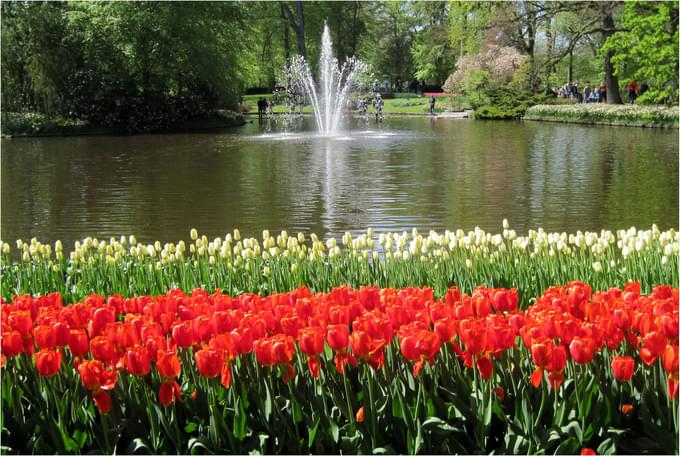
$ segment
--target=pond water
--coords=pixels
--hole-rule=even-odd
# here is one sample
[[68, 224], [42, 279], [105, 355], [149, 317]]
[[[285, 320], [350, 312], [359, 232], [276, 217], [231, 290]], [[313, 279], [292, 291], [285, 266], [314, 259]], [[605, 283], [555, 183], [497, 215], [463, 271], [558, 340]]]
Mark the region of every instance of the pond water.
[[[648, 228], [655, 222], [661, 229], [678, 228], [678, 131], [531, 122], [502, 122], [393, 116], [380, 125], [353, 123], [351, 134], [326, 139], [302, 132], [278, 135], [275, 126], [252, 123], [228, 132], [137, 136], [2, 139], [1, 148], [1, 192], [0, 235], [5, 242], [35, 237], [44, 242], [64, 241], [68, 244], [88, 236], [103, 238], [133, 234], [142, 242], [187, 240], [192, 226], [212, 239], [239, 227], [243, 235], [261, 237], [261, 230], [315, 233], [324, 238], [372, 228], [377, 232], [417, 229], [422, 231], [480, 227], [493, 232], [502, 232], [501, 220], [506, 217], [519, 234], [538, 227], [553, 231]], [[314, 122], [306, 117], [299, 129], [312, 131]]]

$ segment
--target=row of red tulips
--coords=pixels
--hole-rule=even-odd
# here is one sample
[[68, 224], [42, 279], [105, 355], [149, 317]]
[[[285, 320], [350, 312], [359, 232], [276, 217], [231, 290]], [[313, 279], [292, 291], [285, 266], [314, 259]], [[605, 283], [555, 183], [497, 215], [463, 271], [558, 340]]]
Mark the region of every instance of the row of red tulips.
[[[502, 400], [508, 387], [516, 391], [520, 383], [527, 380], [538, 390], [544, 382], [554, 392], [563, 387], [566, 372], [576, 372], [575, 367], [607, 362], [605, 377], [628, 383], [636, 373], [659, 364], [665, 374], [667, 400], [676, 401], [678, 390], [678, 289], [658, 285], [649, 296], [641, 296], [639, 283], [628, 283], [625, 288], [592, 293], [588, 285], [576, 282], [548, 289], [525, 312], [518, 309], [517, 290], [478, 288], [469, 297], [452, 286], [440, 301], [429, 288], [382, 289], [367, 286], [354, 291], [346, 287], [315, 295], [306, 288], [264, 297], [247, 293], [236, 297], [196, 289], [189, 296], [177, 289], [156, 297], [89, 296], [82, 302], [64, 306], [58, 293], [40, 297], [16, 296], [12, 303], [2, 303], [0, 313], [2, 328], [2, 368], [15, 369], [14, 358], [30, 356], [40, 377], [52, 377], [69, 368], [66, 358], [72, 365], [102, 415], [112, 410], [111, 392], [123, 377], [144, 377], [154, 371], [158, 382], [158, 400], [166, 407], [188, 396], [195, 397], [202, 383], [195, 378], [196, 372], [206, 379], [218, 378], [223, 387], [229, 389], [240, 366], [253, 353], [258, 366], [273, 368], [285, 383], [308, 374], [315, 383], [329, 363], [340, 377], [349, 369], [383, 370], [386, 356], [396, 356], [397, 349], [414, 378], [434, 374], [436, 363], [459, 363]], [[528, 380], [494, 373], [512, 364], [500, 363], [508, 352], [518, 350], [530, 356], [532, 372]], [[349, 421], [363, 421], [363, 407]], [[191, 392], [181, 385], [191, 382]]]

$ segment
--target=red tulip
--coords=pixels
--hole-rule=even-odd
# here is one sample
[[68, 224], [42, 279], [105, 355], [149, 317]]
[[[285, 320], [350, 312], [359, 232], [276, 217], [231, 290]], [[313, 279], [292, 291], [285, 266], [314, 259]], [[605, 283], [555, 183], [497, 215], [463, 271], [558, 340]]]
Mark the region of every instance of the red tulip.
[[77, 367], [77, 370], [81, 378], [82, 383], [85, 388], [96, 392], [100, 389], [105, 390], [110, 390], [114, 388], [118, 378], [116, 370], [106, 370], [103, 363], [98, 360], [90, 360], [81, 362]]
[[177, 324], [173, 326], [172, 331], [172, 338], [179, 348], [187, 348], [192, 346], [194, 342], [194, 332], [192, 326], [192, 322], [188, 320]]
[[201, 376], [208, 378], [217, 377], [221, 372], [224, 361], [223, 358], [218, 351], [211, 349], [204, 349], [196, 352], [195, 357], [196, 365]]
[[617, 356], [613, 358], [611, 365], [614, 377], [619, 381], [622, 382], [630, 381], [633, 376], [635, 366], [635, 362], [633, 358], [629, 356]]
[[159, 397], [160, 403], [164, 406], [169, 406], [175, 399], [180, 400], [181, 398], [180, 388], [177, 382], [173, 380], [172, 382], [164, 382], [161, 386], [159, 392]]
[[125, 366], [128, 373], [135, 376], [143, 376], [149, 373], [151, 368], [150, 355], [148, 349], [143, 346], [135, 346], [127, 350], [125, 358]]
[[30, 311], [26, 310], [15, 310], [10, 313], [8, 321], [12, 329], [16, 330], [24, 337], [29, 336], [31, 331], [33, 327], [33, 320]]
[[268, 338], [263, 339], [259, 339], [254, 342], [254, 348], [257, 360], [261, 365], [266, 366], [270, 366], [274, 364], [273, 360], [272, 347], [272, 341]]
[[2, 341], [2, 354], [8, 357], [12, 357], [16, 356], [22, 352], [24, 347], [22, 335], [17, 330], [7, 331], [3, 330], [1, 335]]
[[540, 367], [546, 367], [551, 360], [552, 350], [552, 343], [549, 341], [543, 341], [545, 342], [535, 343], [531, 345], [531, 353], [532, 359], [535, 364]]
[[274, 364], [289, 364], [293, 359], [295, 352], [295, 345], [294, 340], [292, 337], [282, 334], [273, 336], [272, 341], [272, 355]]
[[348, 326], [340, 324], [342, 325], [329, 325], [327, 328], [327, 341], [329, 345], [332, 349], [337, 351], [346, 349], [349, 343], [349, 330]]
[[622, 404], [621, 408], [621, 412], [625, 415], [627, 415], [631, 413], [633, 409], [634, 408], [632, 404]]
[[307, 327], [299, 330], [299, 344], [302, 352], [310, 356], [321, 354], [324, 348], [324, 330], [319, 327]]
[[61, 350], [43, 349], [35, 354], [35, 360], [36, 368], [40, 375], [46, 377], [50, 377], [56, 375], [59, 371], [61, 367], [62, 355]]
[[662, 356], [662, 361], [663, 367], [666, 373], [670, 375], [678, 376], [679, 364], [679, 349], [678, 345], [667, 345]]
[[484, 356], [476, 359], [476, 366], [480, 373], [481, 377], [485, 380], [489, 380], [493, 373], [493, 364], [488, 355]]
[[101, 414], [106, 414], [110, 412], [111, 408], [111, 399], [108, 392], [104, 390], [98, 390], [97, 392], [93, 393], [92, 397], [94, 402], [98, 409]]
[[372, 341], [370, 336], [364, 331], [356, 330], [351, 333], [350, 338], [350, 345], [353, 355], [362, 359], [366, 359], [370, 356], [371, 346]]
[[452, 341], [456, 334], [456, 329], [455, 320], [451, 319], [442, 319], [435, 322], [434, 326], [434, 330], [437, 335], [442, 342]]
[[569, 346], [570, 353], [572, 358], [576, 363], [581, 364], [589, 364], [592, 360], [594, 356], [594, 348], [592, 340], [583, 338], [576, 336], [571, 342]]
[[95, 336], [90, 342], [90, 350], [94, 359], [102, 361], [109, 366], [115, 366], [118, 360], [118, 356], [111, 340], [105, 336]]
[[585, 447], [581, 450], [580, 455], [582, 456], [597, 455], [597, 454], [594, 450], [590, 448]]
[[498, 312], [508, 312], [513, 310], [517, 308], [518, 304], [518, 297], [517, 290], [515, 289], [508, 290], [504, 289], [497, 289], [493, 295], [493, 305], [494, 309]]
[[55, 341], [56, 345], [60, 346], [64, 346], [68, 345], [69, 341], [70, 331], [68, 324], [62, 321], [59, 321], [54, 324], [55, 337]]
[[364, 406], [362, 406], [357, 410], [355, 418], [358, 423], [360, 423], [364, 422], [365, 418], [365, 411]]
[[56, 335], [54, 327], [46, 325], [36, 326], [33, 333], [36, 344], [38, 347], [38, 349], [49, 349], [53, 348], [56, 344]]
[[156, 367], [159, 373], [164, 379], [165, 382], [174, 380], [181, 372], [181, 365], [179, 359], [174, 351], [159, 351], [158, 354]]
[[665, 335], [661, 332], [655, 331], [651, 331], [644, 336], [642, 347], [640, 350], [640, 357], [643, 362], [649, 366], [655, 362], [659, 356], [663, 354], [666, 348], [667, 342]]
[[114, 309], [109, 307], [102, 307], [95, 310], [92, 315], [89, 326], [90, 337], [95, 337], [101, 335], [108, 324], [115, 322], [116, 313]]

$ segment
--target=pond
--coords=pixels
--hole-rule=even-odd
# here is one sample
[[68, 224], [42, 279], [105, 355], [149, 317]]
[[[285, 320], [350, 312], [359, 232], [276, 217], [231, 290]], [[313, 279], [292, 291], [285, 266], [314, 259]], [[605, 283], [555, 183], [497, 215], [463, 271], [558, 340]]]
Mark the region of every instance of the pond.
[[506, 217], [519, 234], [538, 227], [553, 231], [648, 228], [655, 222], [660, 229], [678, 228], [678, 131], [531, 122], [502, 122], [394, 116], [379, 125], [353, 123], [351, 134], [327, 139], [303, 132], [315, 128], [311, 118], [305, 118], [297, 134], [277, 134], [275, 126], [254, 122], [227, 132], [164, 135], [3, 139], [1, 145], [1, 238], [6, 241], [35, 237], [44, 242], [64, 241], [68, 244], [88, 236], [103, 238], [133, 234], [142, 242], [187, 240], [192, 226], [212, 239], [239, 227], [244, 235], [261, 237], [261, 230], [315, 233], [322, 237], [339, 236], [346, 231], [358, 232], [370, 227], [378, 231], [472, 229], [476, 226], [492, 232], [502, 232], [501, 220]]

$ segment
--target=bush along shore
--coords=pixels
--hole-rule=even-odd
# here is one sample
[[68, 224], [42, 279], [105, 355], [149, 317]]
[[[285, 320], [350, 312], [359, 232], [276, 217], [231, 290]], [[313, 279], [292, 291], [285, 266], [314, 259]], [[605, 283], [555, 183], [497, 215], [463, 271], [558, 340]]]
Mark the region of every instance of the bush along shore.
[[523, 118], [525, 120], [534, 120], [597, 124], [646, 127], [665, 128], [678, 128], [678, 107], [625, 105], [591, 104], [573, 104], [569, 105], [538, 105], [530, 107], [526, 112]]
[[217, 110], [210, 113], [167, 124], [151, 125], [147, 128], [140, 125], [131, 130], [124, 127], [94, 124], [83, 120], [71, 119], [60, 116], [50, 116], [33, 112], [3, 112], [0, 117], [0, 130], [3, 137], [69, 136], [152, 133], [173, 133], [215, 130], [244, 125], [245, 121], [242, 114], [227, 110]]

